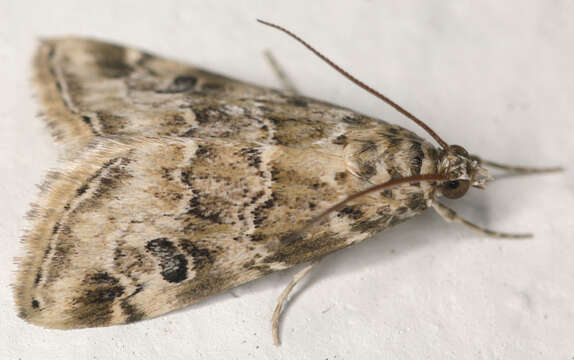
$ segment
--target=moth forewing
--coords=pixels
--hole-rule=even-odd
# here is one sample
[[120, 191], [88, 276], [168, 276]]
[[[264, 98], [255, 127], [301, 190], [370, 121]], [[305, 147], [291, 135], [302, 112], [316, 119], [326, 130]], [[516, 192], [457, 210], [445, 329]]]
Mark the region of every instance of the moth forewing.
[[[29, 321], [48, 327], [71, 328], [118, 324], [156, 316], [190, 304], [268, 273], [311, 260], [352, 244], [424, 210], [429, 204], [432, 187], [426, 183], [398, 187], [389, 193], [357, 198], [316, 226], [295, 242], [287, 235], [316, 214], [368, 185], [367, 179], [349, 175], [343, 145], [338, 153], [328, 154], [285, 146], [252, 143], [235, 140], [163, 137], [96, 138], [82, 157], [65, 166], [62, 174], [53, 180], [39, 202], [40, 210], [28, 239], [29, 253], [22, 267], [16, 290], [20, 315]], [[412, 169], [403, 165], [390, 167], [390, 162], [384, 175], [380, 169], [370, 176], [391, 179], [391, 173], [409, 175]], [[423, 144], [422, 149], [429, 151], [433, 148]]]

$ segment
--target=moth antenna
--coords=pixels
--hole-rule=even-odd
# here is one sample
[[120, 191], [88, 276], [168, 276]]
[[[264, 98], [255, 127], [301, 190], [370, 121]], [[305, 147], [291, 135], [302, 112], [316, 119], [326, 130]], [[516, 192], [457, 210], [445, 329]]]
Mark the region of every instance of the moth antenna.
[[378, 184], [361, 191], [354, 193], [338, 203], [325, 210], [320, 214], [313, 218], [303, 227], [288, 235], [289, 238], [295, 239], [310, 229], [314, 225], [326, 217], [327, 215], [340, 209], [346, 204], [367, 194], [385, 189], [406, 183], [426, 181], [445, 181], [449, 179], [446, 175], [438, 174], [426, 174], [424, 175], [420, 175], [391, 180], [384, 183]]
[[384, 95], [356, 78], [341, 68], [328, 58], [314, 48], [309, 44], [293, 33], [286, 29], [278, 25], [258, 19], [256, 20], [263, 24], [279, 30], [290, 36], [299, 42], [321, 59], [345, 77], [360, 87], [382, 100], [402, 114], [413, 121], [421, 127], [445, 149], [449, 147], [447, 143], [438, 136], [430, 127], [393, 101]]

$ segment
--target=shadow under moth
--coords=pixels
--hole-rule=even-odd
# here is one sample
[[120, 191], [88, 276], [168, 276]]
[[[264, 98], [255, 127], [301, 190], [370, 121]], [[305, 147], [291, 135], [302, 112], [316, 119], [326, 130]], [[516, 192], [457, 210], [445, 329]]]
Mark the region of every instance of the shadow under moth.
[[287, 88], [286, 92], [248, 84], [134, 49], [88, 39], [70, 38], [43, 40], [34, 59], [35, 79], [44, 117], [56, 140], [64, 147], [62, 170], [50, 172], [30, 213], [32, 223], [24, 238], [27, 253], [21, 258], [14, 290], [19, 317], [43, 327], [66, 329], [123, 324], [157, 316], [191, 304], [241, 284], [302, 263], [310, 263], [281, 295], [272, 321], [276, 343], [280, 308], [292, 287], [325, 255], [356, 243], [433, 207], [447, 220], [459, 222], [496, 237], [525, 237], [478, 228], [436, 200], [440, 197], [459, 198], [472, 186], [482, 188], [489, 179], [486, 165], [521, 173], [558, 170], [515, 167], [484, 161], [456, 145], [449, 145], [425, 124], [381, 94], [346, 73], [298, 37], [277, 25], [263, 22], [292, 36], [352, 81], [391, 105], [425, 129], [439, 144], [439, 148], [408, 130], [337, 106], [298, 95], [278, 67], [274, 66]]

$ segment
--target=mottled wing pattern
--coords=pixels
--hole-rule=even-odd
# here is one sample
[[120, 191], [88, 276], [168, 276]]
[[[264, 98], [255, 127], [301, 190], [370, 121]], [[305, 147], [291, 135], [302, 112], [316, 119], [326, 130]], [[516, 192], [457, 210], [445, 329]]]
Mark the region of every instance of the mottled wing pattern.
[[43, 41], [35, 58], [36, 78], [45, 116], [57, 139], [67, 142], [87, 141], [92, 136], [167, 136], [235, 139], [303, 148], [311, 145], [345, 141], [344, 134], [352, 129], [385, 129], [387, 124], [342, 108], [307, 98], [285, 94], [279, 91], [252, 85], [208, 72], [198, 68], [156, 57], [142, 51], [92, 40], [70, 38]]
[[349, 205], [298, 239], [288, 235], [313, 215], [365, 186], [360, 179], [340, 175], [346, 173], [346, 165], [342, 158], [331, 157], [322, 153], [285, 147], [212, 140], [165, 138], [133, 138], [120, 140], [103, 140], [95, 143], [62, 174], [54, 173], [38, 205], [37, 223], [27, 239], [29, 254], [23, 261], [16, 291], [21, 316], [31, 322], [48, 327], [69, 328], [111, 325], [152, 317], [190, 304], [239, 284], [320, 256], [363, 239], [378, 229], [394, 225], [421, 210], [425, 203], [417, 204], [418, 208], [395, 208], [392, 202], [384, 203], [367, 198]]
[[273, 271], [280, 270], [347, 246], [423, 211], [430, 204], [434, 189], [428, 182], [408, 184], [358, 198], [298, 237], [290, 235], [318, 214], [349, 195], [394, 178], [437, 172], [437, 152], [430, 144], [408, 131], [329, 104], [243, 83], [135, 50], [90, 40], [68, 39], [43, 41], [36, 58], [36, 77], [45, 116], [56, 137], [77, 157], [64, 164], [62, 171], [50, 174], [32, 214], [33, 224], [25, 239], [27, 254], [20, 262], [20, 272], [15, 288], [20, 317], [45, 327], [70, 328], [112, 325], [153, 317], [190, 304]]

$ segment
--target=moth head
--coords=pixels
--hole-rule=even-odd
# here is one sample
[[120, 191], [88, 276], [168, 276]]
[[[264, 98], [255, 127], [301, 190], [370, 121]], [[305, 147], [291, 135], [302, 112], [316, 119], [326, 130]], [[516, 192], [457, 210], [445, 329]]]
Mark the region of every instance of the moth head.
[[438, 172], [447, 176], [448, 180], [442, 183], [439, 190], [441, 195], [451, 199], [459, 198], [466, 194], [471, 185], [484, 190], [486, 182], [493, 179], [488, 175], [488, 171], [480, 166], [480, 161], [476, 158], [472, 156], [462, 147], [458, 145], [450, 145], [443, 153], [439, 163], [439, 167]]

